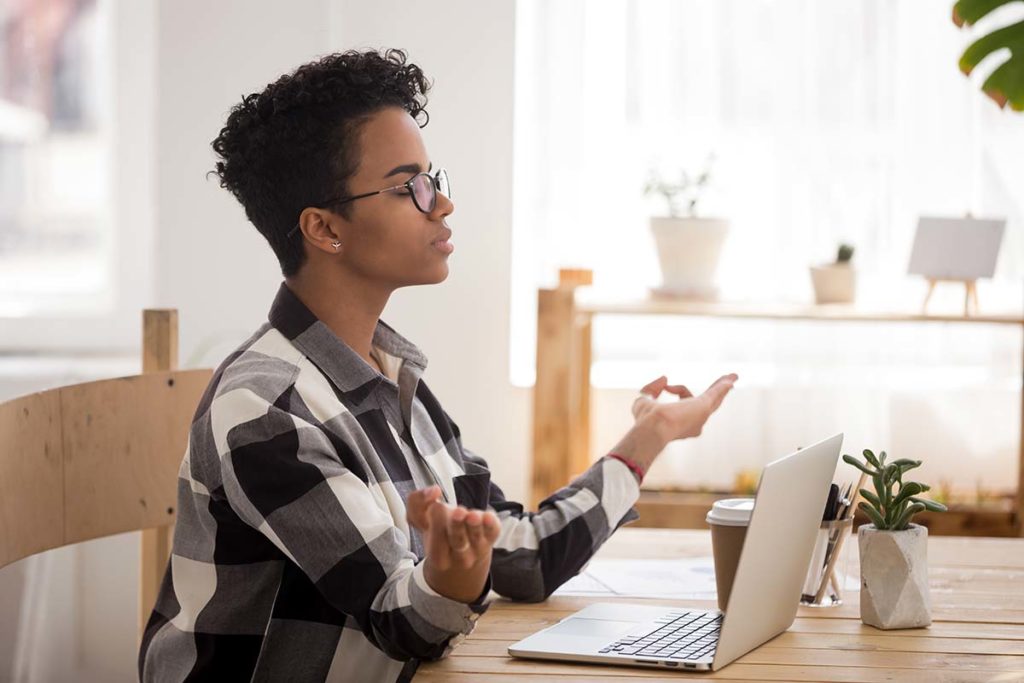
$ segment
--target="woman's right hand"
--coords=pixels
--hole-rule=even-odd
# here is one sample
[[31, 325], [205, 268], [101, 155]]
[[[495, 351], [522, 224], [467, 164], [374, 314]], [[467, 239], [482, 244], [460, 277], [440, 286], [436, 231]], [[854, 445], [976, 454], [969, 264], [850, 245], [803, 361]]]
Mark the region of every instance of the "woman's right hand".
[[[695, 396], [683, 385], [669, 385], [666, 377], [661, 377], [646, 385], [634, 402], [632, 409], [637, 425], [644, 424], [653, 429], [665, 444], [671, 441], [700, 435], [705, 424], [709, 418], [718, 408], [739, 377], [732, 373], [720, 377], [699, 396]], [[663, 391], [679, 396], [679, 401], [668, 403], [661, 403], [655, 400]]]

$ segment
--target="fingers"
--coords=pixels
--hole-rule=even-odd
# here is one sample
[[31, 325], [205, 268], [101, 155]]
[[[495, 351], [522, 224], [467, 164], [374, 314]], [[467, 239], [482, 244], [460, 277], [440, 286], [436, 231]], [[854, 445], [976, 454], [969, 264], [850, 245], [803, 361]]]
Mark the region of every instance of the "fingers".
[[739, 377], [734, 373], [730, 373], [721, 377], [717, 380], [704, 392], [703, 397], [708, 401], [710, 408], [710, 412], [714, 412], [721, 404], [724, 398], [733, 387], [734, 383]]
[[451, 553], [447, 530], [448, 519], [450, 514], [448, 506], [438, 501], [427, 509], [427, 515], [429, 519], [428, 527], [424, 539], [425, 550], [427, 555], [433, 559], [439, 569], [445, 570], [451, 566]]
[[479, 558], [490, 552], [492, 542], [488, 542], [484, 527], [484, 512], [477, 510], [471, 510], [467, 513], [465, 524], [468, 538], [474, 558]]
[[689, 398], [693, 396], [692, 392], [684, 385], [669, 385], [665, 387], [666, 391], [679, 397], [680, 398]]
[[472, 553], [468, 553], [472, 548], [467, 530], [466, 521], [468, 513], [466, 508], [459, 506], [449, 512], [446, 528], [448, 543], [454, 559], [465, 567], [472, 566]]
[[653, 398], [657, 398], [667, 385], [668, 381], [666, 376], [662, 376], [644, 386], [640, 391], [640, 393], [649, 395]]
[[490, 547], [497, 541], [501, 529], [501, 522], [495, 513], [488, 510], [483, 513], [483, 526], [484, 534]]
[[428, 507], [440, 498], [441, 493], [439, 487], [435, 485], [427, 488], [414, 491], [409, 495], [406, 503], [407, 521], [415, 528], [421, 531], [425, 531], [429, 525], [429, 519], [427, 513]]

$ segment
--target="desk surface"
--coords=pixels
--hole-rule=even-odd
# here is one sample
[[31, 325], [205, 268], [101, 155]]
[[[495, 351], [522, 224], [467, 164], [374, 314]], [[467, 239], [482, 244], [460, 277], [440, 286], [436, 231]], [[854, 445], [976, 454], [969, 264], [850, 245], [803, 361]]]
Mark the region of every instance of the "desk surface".
[[[519, 604], [498, 599], [481, 619], [474, 633], [443, 661], [423, 664], [414, 679], [418, 682], [450, 683], [531, 680], [559, 683], [563, 681], [600, 681], [610, 683], [631, 677], [662, 681], [681, 681], [691, 678], [742, 681], [1013, 681], [1024, 681], [1024, 539], [933, 537], [928, 540], [933, 623], [930, 628], [883, 632], [860, 623], [857, 591], [846, 595], [847, 603], [836, 608], [801, 608], [791, 629], [713, 674], [673, 673], [653, 669], [569, 664], [512, 659], [505, 653], [508, 645], [588, 605], [593, 598], [555, 597], [541, 604]], [[707, 531], [626, 528], [619, 531], [599, 552], [599, 557], [693, 557], [710, 555], [710, 537]], [[712, 602], [624, 599], [628, 602], [682, 606], [715, 607]], [[852, 538], [849, 571], [857, 572], [856, 540]]]

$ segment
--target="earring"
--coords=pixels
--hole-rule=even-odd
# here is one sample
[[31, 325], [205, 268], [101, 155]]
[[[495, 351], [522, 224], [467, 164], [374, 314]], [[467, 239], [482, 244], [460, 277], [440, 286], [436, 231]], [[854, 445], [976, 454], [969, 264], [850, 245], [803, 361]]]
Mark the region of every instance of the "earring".
[[341, 247], [341, 243], [336, 241], [332, 243], [332, 247], [336, 250], [337, 250]]

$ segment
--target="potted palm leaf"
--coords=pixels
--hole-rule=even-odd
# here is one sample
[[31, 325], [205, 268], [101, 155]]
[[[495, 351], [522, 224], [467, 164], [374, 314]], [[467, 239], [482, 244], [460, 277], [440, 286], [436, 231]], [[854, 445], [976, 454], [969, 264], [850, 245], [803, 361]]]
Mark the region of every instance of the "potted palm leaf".
[[[982, 85], [982, 90], [1002, 108], [1009, 104], [1014, 111], [1024, 111], [1024, 19], [1001, 27], [977, 39], [968, 46], [959, 61], [959, 67], [964, 74], [969, 76], [977, 65], [994, 53], [999, 54], [1001, 62], [989, 75]], [[1014, 3], [1018, 0], [959, 0], [953, 6], [953, 21], [958, 27], [969, 26], [1001, 7]]]
[[902, 480], [906, 472], [921, 465], [921, 461], [900, 459], [887, 463], [884, 450], [877, 456], [870, 450], [864, 449], [865, 463], [849, 455], [843, 455], [843, 460], [865, 473], [872, 480], [873, 490], [862, 488], [859, 492], [863, 499], [858, 506], [873, 523], [859, 527], [858, 539], [861, 567], [860, 613], [863, 623], [885, 630], [928, 626], [931, 622], [930, 599], [927, 569], [927, 528], [910, 522], [915, 515], [925, 510], [940, 512], [947, 510], [944, 505], [919, 496], [931, 488], [919, 482]]

